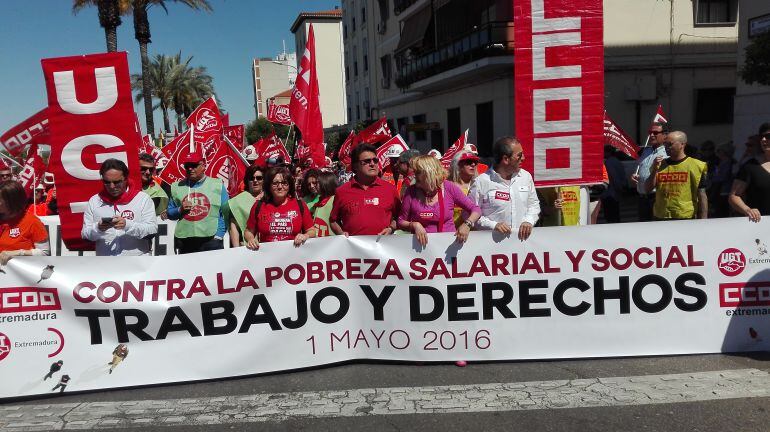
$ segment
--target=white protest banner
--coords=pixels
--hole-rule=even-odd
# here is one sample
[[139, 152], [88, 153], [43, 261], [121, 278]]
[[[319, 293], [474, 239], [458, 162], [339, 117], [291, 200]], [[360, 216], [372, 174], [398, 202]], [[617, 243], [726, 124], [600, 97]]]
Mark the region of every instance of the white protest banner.
[[[689, 354], [770, 349], [770, 258], [766, 245], [770, 240], [770, 220], [755, 224], [742, 219], [625, 224], [536, 229], [528, 241], [500, 237], [490, 232], [472, 232], [467, 244], [459, 246], [451, 233], [431, 234], [427, 248], [421, 249], [411, 235], [316, 238], [296, 249], [291, 242], [265, 243], [256, 251], [240, 248], [189, 255], [157, 257], [21, 257], [12, 259], [0, 278], [0, 398], [48, 393], [63, 373], [71, 377], [66, 391], [98, 389], [229, 377], [309, 367], [354, 359], [378, 359], [416, 361], [493, 360]], [[43, 380], [53, 362], [64, 361], [52, 380]], [[126, 347], [127, 357], [114, 356], [119, 343]]]

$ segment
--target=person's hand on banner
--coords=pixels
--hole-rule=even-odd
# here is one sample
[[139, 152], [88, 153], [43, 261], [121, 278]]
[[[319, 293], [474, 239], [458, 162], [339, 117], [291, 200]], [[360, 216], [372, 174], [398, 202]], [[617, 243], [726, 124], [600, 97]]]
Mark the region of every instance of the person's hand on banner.
[[417, 240], [423, 248], [428, 244], [428, 237], [427, 232], [423, 226], [418, 222], [414, 222], [410, 225], [412, 225], [413, 232]]
[[299, 233], [294, 239], [294, 244], [297, 248], [298, 247], [302, 245], [306, 242], [309, 237], [308, 235], [301, 233]]
[[533, 225], [527, 222], [523, 222], [520, 226], [519, 232], [518, 233], [518, 237], [520, 241], [524, 241], [528, 239], [531, 236]]
[[504, 234], [510, 234], [512, 231], [511, 227], [508, 224], [501, 222], [495, 226], [494, 231]]
[[462, 244], [466, 242], [468, 238], [470, 231], [470, 226], [465, 223], [463, 223], [457, 229], [455, 236], [458, 243]]

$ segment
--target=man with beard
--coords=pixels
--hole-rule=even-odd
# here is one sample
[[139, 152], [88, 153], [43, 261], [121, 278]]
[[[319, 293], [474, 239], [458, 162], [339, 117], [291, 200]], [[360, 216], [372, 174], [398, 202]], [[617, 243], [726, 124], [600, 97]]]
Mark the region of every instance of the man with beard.
[[100, 173], [104, 187], [102, 191], [90, 198], [85, 211], [81, 235], [83, 239], [96, 242], [96, 256], [133, 256], [150, 254], [150, 238], [157, 233], [157, 224], [154, 205], [150, 197], [129, 181], [129, 170], [125, 163], [116, 159], [108, 159], [100, 166]]

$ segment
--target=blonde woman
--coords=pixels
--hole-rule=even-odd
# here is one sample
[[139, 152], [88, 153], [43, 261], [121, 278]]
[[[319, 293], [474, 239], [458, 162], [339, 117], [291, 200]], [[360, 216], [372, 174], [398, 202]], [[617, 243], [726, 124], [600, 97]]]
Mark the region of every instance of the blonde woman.
[[[415, 173], [416, 183], [408, 188], [403, 198], [398, 224], [402, 230], [414, 233], [419, 243], [424, 247], [428, 242], [427, 233], [446, 232], [454, 231], [458, 242], [462, 243], [467, 240], [471, 228], [481, 215], [480, 208], [463, 193], [459, 186], [446, 179], [446, 173], [439, 160], [429, 155], [415, 157], [410, 164]], [[455, 207], [459, 207], [471, 214], [456, 230], [453, 219]]]

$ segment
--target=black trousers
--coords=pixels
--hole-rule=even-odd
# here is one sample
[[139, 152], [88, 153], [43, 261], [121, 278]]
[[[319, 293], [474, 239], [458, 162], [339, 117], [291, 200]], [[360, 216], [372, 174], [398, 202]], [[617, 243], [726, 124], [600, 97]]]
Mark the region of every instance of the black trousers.
[[605, 198], [601, 200], [602, 204], [602, 209], [604, 216], [604, 218], [607, 223], [621, 223], [620, 208], [620, 203], [616, 199], [612, 198]]
[[189, 238], [175, 238], [175, 248], [178, 254], [184, 254], [207, 251], [223, 249], [223, 240], [217, 239], [213, 237], [193, 237]]
[[644, 195], [640, 195], [638, 198], [638, 214], [640, 222], [653, 221], [653, 209], [655, 201], [655, 193]]

